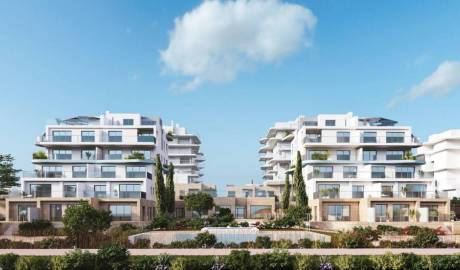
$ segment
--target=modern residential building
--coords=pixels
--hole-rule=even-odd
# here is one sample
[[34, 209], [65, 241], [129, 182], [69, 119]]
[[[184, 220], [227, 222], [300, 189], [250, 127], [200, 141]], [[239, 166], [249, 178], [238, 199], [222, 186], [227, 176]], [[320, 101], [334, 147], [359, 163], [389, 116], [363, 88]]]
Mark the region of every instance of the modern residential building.
[[155, 172], [154, 160], [157, 153], [164, 164], [168, 162], [168, 150], [166, 136], [162, 126], [162, 120], [158, 117], [148, 117], [137, 114], [107, 113], [99, 116], [79, 116], [63, 120], [58, 120], [56, 124], [47, 126], [43, 135], [37, 138], [36, 145], [42, 148], [44, 153], [35, 153], [33, 161], [36, 170], [29, 172], [24, 172], [21, 182], [24, 196], [6, 199], [6, 205], [8, 210], [6, 220], [29, 220], [39, 217], [59, 221], [68, 205], [75, 203], [82, 199], [87, 200], [100, 209], [110, 210], [115, 220], [133, 220], [140, 221], [152, 219], [154, 213], [153, 196], [153, 176]]
[[421, 147], [417, 149], [417, 158], [422, 159], [426, 162], [422, 167], [422, 171], [426, 177], [434, 178], [435, 182], [435, 185], [440, 192], [446, 192], [450, 198], [456, 197], [460, 197], [460, 130], [447, 130], [447, 131], [429, 136], [428, 141], [423, 143]]
[[[396, 121], [383, 118], [361, 118], [349, 113], [341, 115], [320, 115], [312, 117], [302, 116], [297, 119], [297, 128], [292, 132], [291, 147], [291, 161], [287, 166], [294, 164], [296, 152], [300, 151], [303, 162], [303, 173], [312, 211], [313, 221], [350, 221], [379, 222], [440, 221], [449, 219], [450, 209], [446, 193], [439, 191], [432, 176], [424, 174], [421, 167], [425, 162], [412, 156], [412, 151], [421, 145], [408, 126], [398, 126]], [[265, 181], [265, 185], [284, 185], [283, 177]]]
[[200, 151], [201, 141], [197, 135], [188, 133], [186, 129], [177, 124], [171, 123], [171, 125], [164, 127], [168, 138], [168, 157], [170, 162], [172, 162], [175, 168], [175, 176], [174, 178], [176, 183], [195, 183], [200, 182], [200, 178], [204, 175], [201, 171], [203, 169], [204, 155]]

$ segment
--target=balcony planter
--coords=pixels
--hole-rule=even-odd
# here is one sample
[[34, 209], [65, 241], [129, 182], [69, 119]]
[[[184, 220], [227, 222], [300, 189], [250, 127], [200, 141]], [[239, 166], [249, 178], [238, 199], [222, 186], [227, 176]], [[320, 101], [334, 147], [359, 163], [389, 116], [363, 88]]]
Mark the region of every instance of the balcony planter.
[[320, 153], [317, 152], [313, 153], [311, 157], [313, 161], [314, 160], [327, 160], [329, 156], [329, 153], [328, 152], [323, 154], [324, 153]]
[[144, 160], [145, 158], [144, 159], [144, 154], [143, 154], [139, 152], [133, 152], [133, 153], [125, 158], [125, 159], [130, 160], [134, 159], [135, 160]]
[[33, 159], [48, 159], [48, 158], [45, 152], [41, 151], [36, 151], [38, 152], [33, 153]]

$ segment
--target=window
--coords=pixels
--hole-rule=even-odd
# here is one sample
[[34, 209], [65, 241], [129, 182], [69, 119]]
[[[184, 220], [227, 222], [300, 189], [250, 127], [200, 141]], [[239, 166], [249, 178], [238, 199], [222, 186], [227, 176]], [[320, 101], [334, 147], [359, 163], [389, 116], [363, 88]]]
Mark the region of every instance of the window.
[[364, 150], [363, 153], [363, 160], [366, 161], [373, 161], [377, 160], [377, 151], [371, 150]]
[[132, 119], [123, 119], [123, 125], [134, 125], [134, 120]]
[[350, 219], [350, 206], [348, 205], [327, 205], [327, 215], [326, 220], [329, 221], [349, 221]]
[[185, 157], [180, 157], [179, 163], [182, 164], [190, 164], [191, 162], [191, 158]]
[[407, 204], [393, 204], [393, 221], [397, 221], [408, 222], [409, 220], [409, 205]]
[[326, 150], [309, 150], [308, 152], [308, 156], [310, 160], [327, 160], [329, 155], [329, 152]]
[[244, 207], [236, 207], [236, 211], [235, 216], [236, 219], [244, 219], [246, 216], [246, 208]]
[[109, 131], [108, 134], [108, 141], [111, 142], [122, 142], [122, 131]]
[[336, 125], [336, 121], [334, 120], [325, 120], [325, 125], [328, 126], [335, 126]]
[[255, 197], [266, 197], [266, 192], [267, 191], [263, 190], [256, 189], [255, 192]]
[[140, 185], [138, 184], [120, 184], [119, 187], [119, 198], [141, 198]]
[[308, 132], [308, 130], [306, 134], [305, 141], [306, 143], [310, 142], [315, 143], [320, 143], [321, 141], [321, 133], [315, 132]]
[[155, 142], [155, 138], [153, 132], [153, 130], [148, 130], [140, 131], [139, 129], [138, 134], [138, 142]]
[[73, 166], [72, 169], [72, 177], [75, 178], [86, 178], [87, 176], [87, 170], [86, 166]]
[[425, 184], [406, 184], [402, 189], [403, 192], [407, 198], [424, 198], [426, 197], [426, 193], [427, 185]]
[[101, 177], [104, 178], [115, 178], [116, 176], [116, 167], [114, 166], [102, 166], [101, 169]]
[[253, 218], [257, 219], [270, 217], [272, 214], [272, 207], [269, 205], [251, 205], [250, 208], [250, 213], [251, 218]]
[[72, 158], [72, 151], [70, 150], [53, 150], [53, 158], [56, 160], [71, 160]]
[[386, 135], [386, 142], [389, 143], [403, 143], [404, 141], [404, 132], [387, 132]]
[[337, 160], [350, 160], [350, 151], [348, 150], [337, 150], [336, 153], [337, 156]]
[[350, 132], [337, 132], [337, 142], [340, 143], [349, 143], [350, 141]]
[[81, 131], [81, 141], [84, 142], [95, 142], [95, 132], [93, 131]]
[[96, 159], [96, 155], [95, 150], [82, 150], [81, 153], [81, 159], [84, 160], [94, 160]]
[[105, 198], [107, 194], [106, 187], [106, 185], [94, 185], [94, 197], [99, 198]]
[[356, 178], [357, 176], [357, 167], [355, 166], [344, 166], [343, 169], [343, 178]]
[[386, 222], [387, 220], [387, 205], [385, 204], [377, 204], [374, 206], [375, 210], [375, 221], [378, 222]]
[[332, 199], [339, 198], [340, 186], [339, 184], [318, 184], [319, 197], [323, 199]]
[[46, 178], [60, 178], [63, 176], [62, 167], [60, 166], [43, 166], [42, 169], [43, 169], [42, 176]]
[[71, 131], [53, 131], [52, 134], [52, 141], [55, 142], [71, 142], [72, 140], [72, 135]]
[[51, 184], [30, 184], [30, 192], [33, 197], [51, 197]]
[[404, 151], [386, 151], [386, 160], [403, 160], [404, 156]]
[[438, 205], [434, 204], [421, 204], [421, 207], [424, 208], [428, 208], [428, 221], [439, 221]]
[[28, 221], [28, 218], [29, 206], [25, 205], [18, 205], [18, 221]]
[[376, 143], [377, 141], [376, 136], [376, 132], [363, 132], [362, 135], [362, 143]]
[[249, 189], [244, 189], [242, 190], [243, 196], [244, 197], [253, 197], [253, 191]]
[[126, 167], [126, 178], [145, 178], [146, 176], [146, 171], [145, 167], [141, 166], [130, 166]]
[[130, 205], [110, 205], [110, 209], [112, 216], [113, 220], [124, 221], [130, 221], [132, 218], [132, 206]]
[[317, 126], [318, 124], [318, 122], [316, 121], [305, 121], [304, 124], [306, 126]]
[[393, 186], [391, 185], [382, 185], [381, 188], [381, 197], [389, 197], [389, 198], [393, 197]]
[[352, 188], [352, 198], [364, 198], [364, 186], [362, 185], [353, 185]]
[[385, 167], [383, 166], [372, 166], [372, 170], [371, 175], [372, 178], [385, 178]]
[[395, 178], [412, 178], [414, 177], [414, 173], [415, 169], [414, 167], [404, 166], [396, 166], [395, 169]]
[[146, 160], [152, 159], [151, 152], [150, 150], [132, 150], [132, 153], [136, 153], [135, 152], [142, 154], [144, 157], [144, 159], [148, 159]]
[[236, 193], [235, 195], [235, 191], [228, 191], [227, 197], [235, 197]]
[[53, 221], [61, 221], [62, 217], [62, 205], [60, 204], [50, 204], [50, 220]]
[[76, 197], [77, 195], [77, 186], [75, 185], [64, 185], [64, 197]]
[[108, 153], [108, 159], [111, 160], [121, 160], [122, 158], [122, 151], [120, 150], [109, 150]]
[[313, 177], [318, 178], [332, 178], [333, 176], [333, 167], [331, 166], [314, 166], [313, 171]]

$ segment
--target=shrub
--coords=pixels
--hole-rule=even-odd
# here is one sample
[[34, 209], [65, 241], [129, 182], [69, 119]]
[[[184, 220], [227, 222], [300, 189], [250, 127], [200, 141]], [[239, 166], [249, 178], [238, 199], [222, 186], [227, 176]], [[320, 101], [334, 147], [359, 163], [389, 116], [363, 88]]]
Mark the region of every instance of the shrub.
[[39, 247], [37, 248], [46, 249], [52, 249], [65, 248], [69, 248], [72, 246], [67, 239], [56, 238], [54, 237], [50, 237], [37, 242], [34, 244]]
[[239, 224], [240, 227], [249, 227], [249, 223], [245, 221], [241, 222]]
[[19, 235], [28, 236], [51, 235], [54, 234], [54, 228], [51, 222], [47, 220], [34, 220], [31, 222], [26, 222], [19, 224], [19, 228], [18, 233]]
[[50, 257], [34, 256], [20, 256], [16, 262], [15, 267], [16, 270], [47, 270], [51, 269]]
[[132, 225], [134, 224], [126, 223], [122, 223], [124, 224], [120, 224], [119, 226], [122, 231], [129, 231], [137, 229], [136, 226]]
[[38, 151], [36, 153], [35, 151], [32, 155], [34, 160], [35, 159], [46, 159], [48, 158], [46, 153], [43, 151]]
[[400, 228], [388, 225], [378, 225], [376, 229], [377, 229], [378, 234], [385, 234], [389, 233], [396, 234], [400, 234], [402, 233], [402, 229]]
[[338, 256], [334, 258], [334, 267], [340, 270], [352, 270], [356, 269], [365, 270], [373, 270], [374, 268], [372, 262], [368, 256], [349, 256], [346, 255], [342, 256]]
[[256, 237], [255, 246], [257, 248], [267, 248], [265, 249], [271, 248], [271, 242], [270, 237], [266, 236], [258, 236]]
[[165, 215], [159, 215], [155, 217], [154, 217], [150, 225], [147, 226], [148, 229], [171, 229], [169, 228], [173, 227], [173, 219]]
[[134, 248], [143, 249], [150, 248], [151, 244], [150, 246], [150, 240], [148, 239], [136, 239], [134, 243], [131, 247]]
[[320, 260], [318, 256], [306, 255], [299, 255], [295, 257], [295, 261], [294, 265], [295, 265], [294, 269], [299, 270], [319, 270]]
[[387, 254], [380, 256], [372, 256], [371, 259], [372, 263], [373, 261], [374, 269], [377, 270], [405, 270], [405, 268], [404, 257], [400, 254], [395, 254], [387, 253]]
[[136, 256], [130, 258], [130, 270], [144, 270], [155, 269], [157, 262], [156, 258], [151, 256]]
[[247, 270], [251, 269], [251, 257], [249, 251], [245, 250], [232, 250], [229, 256], [226, 257], [225, 265], [228, 270]]
[[252, 268], [256, 270], [266, 270], [270, 269], [277, 270], [289, 270], [293, 269], [293, 264], [292, 257], [285, 251], [274, 250], [273, 252], [269, 253], [254, 255], [252, 262]]
[[199, 257], [179, 257], [174, 260], [171, 265], [171, 270], [197, 270], [210, 269], [214, 266], [214, 261], [213, 257], [205, 256], [201, 256]]
[[186, 228], [198, 230], [203, 228], [204, 226], [204, 221], [202, 219], [196, 218], [195, 219], [191, 219], [186, 221], [184, 225], [185, 225]]
[[103, 270], [120, 270], [128, 268], [129, 263], [128, 258], [129, 260], [129, 253], [127, 249], [118, 245], [111, 245], [105, 247], [98, 250], [97, 255], [97, 260], [96, 258], [98, 269]]
[[278, 241], [272, 241], [271, 246], [271, 248], [288, 249], [293, 247], [293, 244], [291, 240], [282, 239]]
[[218, 242], [212, 247], [217, 248], [225, 248], [225, 244], [221, 242]]
[[203, 247], [211, 247], [217, 242], [216, 240], [216, 236], [207, 232], [203, 232], [205, 233], [199, 233], [195, 238], [195, 240], [198, 246]]
[[426, 265], [430, 265], [432, 268], [432, 270], [454, 270], [460, 269], [460, 256], [458, 255], [453, 255], [449, 256], [433, 256], [429, 258], [431, 262]]
[[0, 239], [0, 249], [26, 249], [33, 248], [33, 244], [28, 242], [18, 241], [12, 241], [8, 239]]
[[376, 231], [374, 231], [369, 227], [356, 227], [350, 232], [345, 232], [341, 231], [332, 236], [331, 240], [332, 246], [339, 248], [367, 248], [372, 246], [372, 241], [378, 240], [378, 235]]
[[198, 248], [200, 247], [196, 241], [194, 240], [186, 240], [184, 241], [175, 241], [171, 242], [169, 246], [172, 248]]
[[16, 269], [14, 267], [19, 257], [18, 255], [11, 253], [6, 253], [8, 254], [0, 255], [0, 268], [3, 270], [12, 270]]
[[433, 247], [439, 242], [439, 238], [434, 230], [427, 228], [422, 228], [417, 231], [417, 233], [413, 240], [415, 246], [420, 248]]
[[95, 255], [87, 251], [82, 251], [78, 249], [63, 256], [53, 257], [52, 262], [53, 270], [78, 270], [95, 269]]
[[299, 239], [298, 244], [299, 247], [304, 248], [312, 248], [313, 245], [313, 241], [309, 240], [311, 239], [305, 238], [303, 239]]

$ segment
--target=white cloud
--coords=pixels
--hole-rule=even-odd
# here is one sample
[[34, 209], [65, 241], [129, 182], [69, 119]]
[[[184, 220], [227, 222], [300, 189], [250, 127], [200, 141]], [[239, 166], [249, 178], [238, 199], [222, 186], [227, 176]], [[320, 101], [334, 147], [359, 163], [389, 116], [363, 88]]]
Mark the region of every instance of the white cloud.
[[175, 19], [175, 27], [170, 33], [169, 47], [159, 53], [167, 71], [191, 77], [190, 81], [182, 86], [183, 90], [193, 90], [205, 82], [227, 82], [233, 80], [240, 71], [255, 63], [272, 63], [280, 60], [302, 47], [307, 47], [311, 45], [310, 35], [316, 24], [316, 18], [309, 9], [299, 5], [286, 3], [276, 0], [247, 0], [225, 1], [215, 0], [217, 1], [205, 1], [194, 9]]
[[402, 102], [406, 100], [413, 100], [420, 97], [430, 95], [436, 97], [446, 95], [454, 90], [460, 87], [460, 62], [456, 61], [443, 61], [437, 68], [437, 69], [420, 83], [414, 86], [406, 93], [397, 96], [392, 99], [389, 104], [390, 107], [393, 107]]

